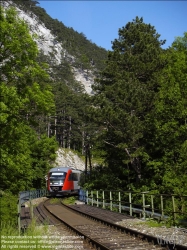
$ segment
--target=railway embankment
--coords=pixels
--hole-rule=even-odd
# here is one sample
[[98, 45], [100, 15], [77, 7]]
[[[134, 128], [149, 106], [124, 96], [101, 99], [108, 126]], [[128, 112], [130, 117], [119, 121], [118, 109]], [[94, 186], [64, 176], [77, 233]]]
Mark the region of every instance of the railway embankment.
[[[184, 246], [184, 249], [187, 249], [187, 230], [183, 228], [175, 227], [167, 227], [163, 224], [159, 225], [152, 225], [155, 223], [149, 221], [136, 218], [132, 218], [129, 216], [125, 217], [125, 216], [119, 213], [103, 209], [100, 209], [96, 207], [93, 207], [86, 205], [82, 202], [80, 202], [76, 200], [74, 204], [68, 206], [80, 212], [85, 212], [88, 214], [90, 213], [95, 216], [96, 215], [99, 217], [103, 218], [107, 218], [108, 221], [116, 224], [123, 227], [137, 232], [138, 233], [152, 236], [156, 237], [158, 242], [161, 244], [169, 242], [170, 243], [174, 242], [174, 245], [179, 245]], [[50, 224], [49, 226], [49, 230], [48, 232], [51, 237], [54, 235], [59, 235], [63, 236], [63, 231], [60, 230], [59, 225], [54, 225]], [[38, 206], [46, 200], [45, 198], [41, 198], [37, 199], [33, 199], [33, 203], [36, 208]], [[53, 203], [52, 201], [51, 207], [54, 205], [55, 207], [55, 202]]]
[[122, 214], [99, 208], [95, 207], [91, 207], [94, 209], [90, 209], [88, 205], [74, 204], [76, 205], [70, 205], [71, 208], [77, 210], [75, 211], [86, 213], [99, 218], [97, 219], [106, 219], [109, 223], [113, 223], [123, 227], [143, 234], [152, 236], [157, 238], [157, 240], [160, 244], [169, 242], [172, 243], [173, 241], [174, 245], [181, 245], [187, 248], [187, 230], [186, 228], [176, 227], [168, 227], [163, 223], [165, 222], [158, 223], [154, 222], [154, 221], [149, 219], [145, 220], [146, 219], [140, 219]]

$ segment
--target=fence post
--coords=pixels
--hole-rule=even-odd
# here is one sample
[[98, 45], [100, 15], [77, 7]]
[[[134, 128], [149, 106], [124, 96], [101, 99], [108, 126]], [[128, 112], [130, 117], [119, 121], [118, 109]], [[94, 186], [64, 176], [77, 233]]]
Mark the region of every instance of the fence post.
[[93, 207], [93, 191], [91, 191], [91, 193], [92, 205]]
[[172, 202], [173, 208], [173, 212], [174, 222], [176, 219], [176, 214], [175, 211], [176, 213], [175, 206], [175, 200], [173, 194], [172, 196]]
[[84, 201], [86, 203], [85, 195], [86, 197], [85, 193], [85, 190], [81, 189], [79, 191], [79, 199], [80, 201]]
[[129, 192], [129, 200], [130, 212], [130, 216], [132, 216], [132, 201], [131, 192]]
[[89, 193], [87, 189], [86, 194], [86, 204], [88, 204], [88, 197]]
[[152, 194], [151, 197], [151, 205], [152, 213], [152, 217], [154, 214], [154, 204], [153, 200], [154, 196]]
[[33, 219], [33, 209], [32, 200], [30, 200], [30, 209], [31, 219]]
[[119, 190], [119, 196], [118, 194], [119, 200], [119, 213], [121, 213], [121, 194]]
[[104, 190], [102, 191], [103, 201], [103, 208], [105, 208], [105, 197]]
[[162, 195], [160, 196], [161, 202], [161, 219], [163, 219], [164, 214], [163, 201], [163, 196]]
[[32, 199], [31, 192], [29, 190], [29, 196], [30, 210], [30, 214], [32, 220], [33, 218], [33, 212]]
[[96, 200], [97, 198], [97, 207], [99, 207], [98, 198], [99, 200], [98, 192], [98, 190], [96, 194], [97, 196]]
[[181, 197], [182, 206], [181, 211], [183, 215], [184, 212], [184, 204], [183, 197]]
[[146, 193], [142, 192], [142, 196], [143, 208], [143, 218], [144, 220], [146, 216], [145, 215], [145, 194]]
[[110, 209], [112, 212], [112, 192], [110, 190]]
[[17, 208], [18, 214], [18, 229], [19, 235], [20, 237], [21, 225], [21, 219], [20, 218], [21, 214], [20, 201], [20, 193], [18, 196]]

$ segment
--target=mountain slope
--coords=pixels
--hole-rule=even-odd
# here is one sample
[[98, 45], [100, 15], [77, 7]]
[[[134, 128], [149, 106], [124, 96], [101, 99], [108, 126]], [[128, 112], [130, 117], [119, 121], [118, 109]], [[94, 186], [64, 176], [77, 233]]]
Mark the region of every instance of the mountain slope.
[[44, 9], [36, 5], [38, 3], [35, 1], [15, 1], [4, 1], [0, 3], [6, 8], [12, 6], [16, 9], [20, 18], [24, 20], [28, 24], [31, 34], [35, 36], [34, 40], [35, 40], [41, 53], [40, 56], [40, 60], [47, 62], [50, 66], [49, 74], [52, 76], [53, 80], [64, 81], [68, 82], [68, 79], [58, 79], [59, 73], [62, 69], [64, 63], [68, 63], [71, 67], [72, 75], [75, 81], [84, 87], [86, 93], [91, 94], [93, 93], [91, 87], [94, 83], [94, 79], [98, 74], [99, 70], [104, 67], [104, 61], [107, 55], [107, 51], [99, 47], [86, 39], [83, 33], [80, 34], [72, 29], [64, 26], [63, 23], [55, 19], [53, 19], [46, 13]]
[[94, 123], [89, 117], [89, 107], [92, 103], [89, 95], [93, 94], [92, 87], [94, 80], [99, 74], [100, 70], [104, 67], [104, 59], [107, 55], [106, 51], [87, 40], [84, 35], [66, 27], [60, 22], [51, 18], [42, 8], [36, 6], [36, 2], [29, 0], [18, 0], [14, 1], [0, 1], [5, 9], [11, 6], [15, 8], [20, 19], [24, 19], [28, 26], [31, 34], [39, 49], [37, 61], [40, 66], [47, 62], [48, 66], [44, 67], [50, 77], [47, 82], [50, 86], [53, 96], [55, 107], [51, 109], [49, 115], [38, 116], [34, 125], [36, 132], [40, 135], [45, 133], [49, 137], [55, 137], [61, 147], [66, 148], [72, 148], [82, 152], [85, 145], [95, 129]]

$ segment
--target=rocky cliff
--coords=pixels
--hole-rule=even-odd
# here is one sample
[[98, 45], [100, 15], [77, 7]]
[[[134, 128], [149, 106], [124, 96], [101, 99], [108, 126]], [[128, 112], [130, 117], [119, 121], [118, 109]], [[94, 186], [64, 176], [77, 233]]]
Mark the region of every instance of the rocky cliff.
[[[44, 23], [42, 23], [39, 19], [33, 12], [29, 11], [25, 12], [17, 6], [14, 2], [10, 1], [1, 1], [1, 6], [2, 4], [4, 8], [7, 8], [11, 6], [15, 8], [20, 18], [24, 20], [27, 24], [29, 27], [31, 35], [35, 35], [33, 38], [37, 44], [38, 47], [40, 51], [42, 51], [44, 55], [49, 56], [51, 61], [55, 64], [58, 65], [64, 60], [65, 60], [72, 63], [76, 60], [75, 59], [72, 55], [68, 54], [67, 50], [64, 48], [62, 43], [58, 42], [56, 38], [49, 29], [46, 28]], [[72, 66], [71, 68], [75, 79], [77, 81], [85, 88], [85, 92], [89, 94], [92, 94], [92, 89], [91, 87], [94, 82], [94, 76], [91, 71], [88, 71], [76, 68]]]
[[67, 166], [72, 167], [76, 169], [83, 170], [85, 169], [85, 164], [83, 160], [76, 154], [71, 151], [66, 149], [60, 148], [57, 152], [57, 157], [55, 163], [56, 166]]

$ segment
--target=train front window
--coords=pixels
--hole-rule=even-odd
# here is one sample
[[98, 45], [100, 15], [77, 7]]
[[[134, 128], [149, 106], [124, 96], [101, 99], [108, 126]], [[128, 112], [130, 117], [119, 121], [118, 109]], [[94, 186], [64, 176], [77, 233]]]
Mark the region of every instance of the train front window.
[[65, 179], [66, 175], [66, 173], [64, 172], [51, 172], [50, 175], [50, 179], [56, 178], [57, 179]]
[[63, 185], [66, 175], [66, 173], [64, 172], [51, 172], [49, 177], [50, 181], [50, 185]]

